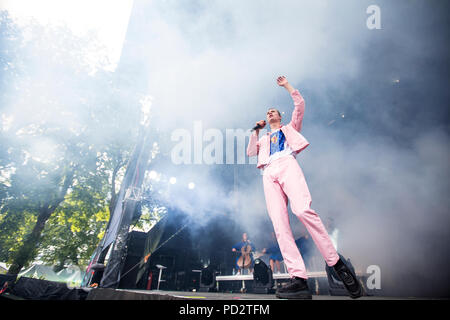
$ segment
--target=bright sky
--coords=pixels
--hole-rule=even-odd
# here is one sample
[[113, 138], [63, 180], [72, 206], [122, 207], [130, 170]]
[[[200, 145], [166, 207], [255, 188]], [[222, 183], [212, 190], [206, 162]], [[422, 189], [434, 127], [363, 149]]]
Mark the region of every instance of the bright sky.
[[25, 23], [28, 19], [33, 18], [43, 24], [64, 24], [71, 28], [75, 34], [82, 35], [93, 30], [97, 32], [99, 38], [108, 49], [110, 61], [115, 65], [119, 61], [133, 4], [133, 0], [63, 0], [0, 0], [0, 10], [8, 10], [11, 16], [17, 19], [19, 24]]

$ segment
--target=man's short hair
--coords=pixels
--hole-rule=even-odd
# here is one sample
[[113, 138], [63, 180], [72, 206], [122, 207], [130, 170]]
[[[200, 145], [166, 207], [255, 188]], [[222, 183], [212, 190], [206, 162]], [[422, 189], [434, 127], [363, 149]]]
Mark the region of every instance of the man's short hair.
[[281, 117], [281, 114], [279, 110], [275, 108], [272, 107], [268, 109], [268, 111], [271, 110], [276, 110], [280, 117]]

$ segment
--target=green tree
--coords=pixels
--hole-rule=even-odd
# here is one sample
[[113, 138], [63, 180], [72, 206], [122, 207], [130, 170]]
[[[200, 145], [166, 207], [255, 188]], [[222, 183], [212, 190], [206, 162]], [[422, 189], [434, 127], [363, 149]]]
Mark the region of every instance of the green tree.
[[139, 94], [115, 85], [117, 75], [104, 70], [108, 59], [93, 59], [103, 50], [94, 36], [81, 38], [73, 35], [67, 28], [42, 26], [34, 22], [23, 28], [18, 27], [5, 11], [0, 13], [0, 68], [4, 71], [0, 81], [0, 108], [2, 123], [0, 141], [2, 145], [0, 155], [0, 258], [11, 263], [9, 273], [16, 274], [40, 253], [41, 258], [61, 267], [67, 259], [76, 264], [87, 257], [94, 248], [106, 225], [110, 209], [114, 203], [117, 182], [136, 140], [140, 116]]

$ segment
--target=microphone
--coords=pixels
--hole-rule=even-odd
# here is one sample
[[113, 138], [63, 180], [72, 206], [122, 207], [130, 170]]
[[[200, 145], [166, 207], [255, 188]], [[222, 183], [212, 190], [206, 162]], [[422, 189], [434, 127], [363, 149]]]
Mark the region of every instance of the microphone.
[[264, 128], [264, 127], [266, 124], [265, 120], [264, 122], [264, 126], [262, 126], [259, 124], [252, 128], [251, 131], [253, 131]]

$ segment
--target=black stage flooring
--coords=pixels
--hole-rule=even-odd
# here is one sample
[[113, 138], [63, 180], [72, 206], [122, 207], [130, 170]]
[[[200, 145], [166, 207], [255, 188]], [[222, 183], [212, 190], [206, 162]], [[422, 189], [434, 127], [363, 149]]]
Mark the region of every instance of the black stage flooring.
[[[236, 293], [218, 292], [191, 292], [173, 291], [151, 290], [137, 290], [115, 289], [96, 288], [91, 290], [88, 295], [87, 300], [194, 300], [198, 301], [213, 300], [229, 300], [233, 301], [246, 300], [283, 300], [276, 298], [275, 294]], [[347, 296], [313, 295], [311, 299], [316, 300], [381, 300], [424, 300], [424, 298], [410, 297], [393, 297], [371, 296], [364, 296], [357, 299], [352, 299]]]

